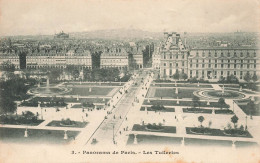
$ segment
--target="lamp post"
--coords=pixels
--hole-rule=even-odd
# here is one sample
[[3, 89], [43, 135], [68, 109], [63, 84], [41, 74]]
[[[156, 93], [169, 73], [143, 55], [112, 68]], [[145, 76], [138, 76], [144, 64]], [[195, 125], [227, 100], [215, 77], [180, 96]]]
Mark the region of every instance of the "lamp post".
[[114, 134], [114, 124], [113, 127], [113, 143], [115, 143]]
[[43, 120], [42, 107], [41, 108], [41, 119]]
[[234, 100], [233, 102], [233, 113], [234, 111]]
[[247, 116], [245, 117], [246, 119], [246, 124], [245, 128], [247, 131]]

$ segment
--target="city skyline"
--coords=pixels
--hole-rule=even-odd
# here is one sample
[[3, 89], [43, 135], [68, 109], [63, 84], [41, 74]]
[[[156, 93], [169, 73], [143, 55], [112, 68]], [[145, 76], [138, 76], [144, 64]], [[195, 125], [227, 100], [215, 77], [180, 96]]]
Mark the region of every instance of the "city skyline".
[[256, 0], [248, 2], [244, 0], [235, 1], [231, 0], [226, 2], [222, 1], [220, 2], [215, 0], [209, 1], [202, 0], [194, 2], [189, 0], [181, 1], [170, 1], [166, 0], [162, 1], [116, 1], [112, 0], [108, 1], [91, 1], [79, 0], [75, 2], [67, 0], [59, 1], [61, 0], [47, 1], [41, 0], [35, 1], [27, 0], [22, 2], [15, 0], [9, 1], [1, 0], [0, 29], [0, 36], [25, 35], [48, 35], [57, 33], [63, 30], [69, 33], [78, 32], [86, 32], [99, 30], [122, 29], [138, 29], [151, 32], [173, 31], [186, 32], [213, 32], [234, 32], [238, 30], [248, 32], [257, 32], [259, 28], [259, 15], [258, 8], [259, 4]]

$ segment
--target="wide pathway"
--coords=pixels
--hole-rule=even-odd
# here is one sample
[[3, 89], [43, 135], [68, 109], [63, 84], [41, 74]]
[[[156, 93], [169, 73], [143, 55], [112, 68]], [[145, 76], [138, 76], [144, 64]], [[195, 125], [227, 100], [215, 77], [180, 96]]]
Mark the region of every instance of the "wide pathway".
[[[90, 141], [87, 142], [87, 146], [91, 144], [93, 138], [94, 140], [94, 137], [97, 141], [97, 142], [103, 145], [107, 145], [112, 144], [114, 143], [113, 139], [115, 135], [119, 129], [124, 120], [128, 121], [127, 120], [127, 115], [129, 111], [133, 106], [134, 101], [139, 88], [142, 86], [138, 84], [137, 86], [132, 86], [128, 89], [128, 93], [125, 94], [120, 100], [112, 111], [112, 114], [109, 114], [107, 118], [102, 123], [91, 138]], [[141, 81], [145, 76], [146, 75], [142, 74], [135, 80], [135, 82], [140, 83]]]

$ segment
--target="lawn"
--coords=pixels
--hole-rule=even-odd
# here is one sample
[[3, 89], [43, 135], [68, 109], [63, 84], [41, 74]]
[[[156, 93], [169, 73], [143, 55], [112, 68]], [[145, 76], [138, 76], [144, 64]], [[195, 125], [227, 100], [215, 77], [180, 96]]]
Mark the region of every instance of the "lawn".
[[208, 109], [196, 108], [183, 108], [183, 112], [186, 113], [200, 113], [211, 114], [212, 113], [212, 109]]
[[[193, 106], [193, 102], [191, 101], [179, 101], [179, 104], [177, 104], [177, 101], [165, 100], [150, 100], [150, 104], [148, 101], [149, 100], [144, 100], [143, 105], [157, 105], [172, 106]], [[203, 101], [203, 103], [201, 100], [200, 105], [200, 107], [210, 107], [221, 108], [221, 106], [217, 103], [219, 102], [210, 102], [210, 105], [207, 105], [207, 102]], [[228, 106], [226, 105], [222, 108], [228, 108]]]
[[201, 128], [190, 127], [186, 127], [186, 133], [189, 134], [200, 135], [215, 136], [220, 136], [235, 137], [243, 137], [252, 138], [251, 134], [247, 131], [245, 131], [245, 134], [247, 135], [233, 135], [227, 134], [224, 130], [209, 128], [207, 128], [207, 133], [204, 133], [196, 132], [195, 129], [199, 129]]
[[227, 109], [217, 109], [219, 110], [215, 110], [215, 114], [233, 114], [235, 113], [231, 110]]
[[244, 97], [244, 95], [240, 93], [231, 91], [225, 91], [224, 95], [223, 93], [222, 95], [222, 91], [218, 90], [219, 91], [213, 90], [211, 91], [205, 91], [206, 94], [210, 96], [217, 97], [229, 98], [232, 97], [230, 98]]
[[[119, 88], [103, 87], [72, 87], [72, 90], [69, 92], [65, 94], [68, 95], [72, 95], [87, 96], [96, 96], [94, 95], [104, 96], [108, 95], [113, 89], [117, 89]], [[89, 88], [91, 88], [91, 92], [89, 92]]]
[[48, 130], [32, 129], [28, 129], [28, 136], [26, 139], [24, 136], [25, 129], [15, 128], [2, 128], [1, 126], [0, 131], [0, 140], [4, 142], [16, 143], [33, 144], [63, 144], [63, 145], [67, 144], [76, 137], [79, 133], [79, 131], [67, 131], [68, 139], [66, 140], [62, 139], [64, 138], [64, 131], [56, 130]]
[[87, 122], [73, 121], [75, 123], [72, 125], [63, 125], [62, 126], [61, 121], [51, 121], [51, 122], [47, 124], [47, 126], [58, 127], [68, 127], [79, 128], [83, 128], [89, 123]]
[[[165, 110], [161, 110], [160, 112], [175, 112], [175, 108], [165, 108]], [[147, 107], [147, 111], [156, 111], [150, 107]], [[145, 111], [145, 107], [143, 105], [140, 110], [141, 111]]]
[[[175, 93], [176, 88], [150, 88], [149, 91], [155, 91], [153, 95], [153, 93], [148, 93], [149, 97], [157, 97], [161, 98], [159, 97], [166, 98], [175, 98], [176, 100], [177, 96], [179, 98], [192, 98], [194, 96], [193, 93], [196, 90], [192, 89], [178, 89], [178, 94]], [[154, 89], [156, 90], [153, 90]]]
[[[136, 136], [138, 144], [145, 145], [155, 144], [162, 145], [170, 145], [168, 144], [175, 145], [180, 145], [181, 143], [182, 138], [178, 137], [171, 137], [161, 136], [149, 135], [145, 135], [140, 134], [136, 135]], [[128, 138], [127, 145], [133, 145], [134, 139], [134, 135], [132, 134], [130, 134]]]
[[243, 111], [245, 114], [250, 115], [253, 114], [251, 115], [253, 116], [260, 116], [260, 108], [259, 107], [255, 107], [258, 108], [256, 110], [251, 112], [251, 114], [250, 113], [250, 111], [248, 107], [246, 106], [248, 105], [239, 105], [239, 106]]
[[107, 83], [102, 82], [101, 84], [98, 82], [90, 83], [86, 83], [82, 82], [81, 85], [79, 82], [75, 83], [73, 82], [69, 82], [71, 83], [67, 83], [64, 85], [71, 86], [78, 86], [82, 85], [83, 86], [122, 86], [126, 83], [125, 82], [121, 82], [121, 85], [120, 82], [115, 82], [117, 83], [113, 82], [114, 83], [106, 82]]
[[147, 125], [143, 125], [135, 124], [134, 125], [132, 129], [132, 131], [142, 131], [151, 132], [155, 132], [170, 133], [176, 133], [176, 127], [174, 126], [161, 126], [161, 128], [157, 130], [158, 129], [149, 129], [148, 130]]
[[[76, 103], [74, 102], [78, 103], [82, 102], [97, 103], [105, 103], [109, 101], [109, 98], [104, 98], [104, 102], [103, 99], [103, 98], [79, 98], [79, 102], [77, 99], [78, 98], [69, 98], [55, 97], [59, 99], [64, 99], [64, 102], [67, 103]], [[49, 101], [53, 98], [51, 97], [37, 97], [33, 98], [33, 100], [41, 102], [51, 102]]]
[[0, 115], [0, 124], [4, 124], [19, 125], [20, 125], [37, 126], [45, 120], [41, 120], [37, 119], [37, 115], [32, 114], [33, 117], [29, 118], [27, 118], [23, 115], [18, 115], [12, 114], [14, 115]]
[[0, 124], [4, 124], [17, 125], [24, 125], [33, 126], [37, 126], [45, 120], [33, 120], [35, 121], [27, 120], [18, 120], [20, 119], [16, 120], [17, 119], [7, 120], [9, 121], [3, 120], [1, 117], [0, 122]]
[[[191, 83], [193, 84], [189, 83], [184, 83], [186, 84], [177, 84], [177, 87], [191, 87], [195, 88], [193, 87], [200, 88], [212, 88], [212, 86], [210, 84], [206, 85], [199, 84], [201, 85], [198, 86], [197, 84]], [[156, 85], [151, 84], [152, 87], [176, 87], [174, 83], [165, 83], [163, 84], [154, 84]]]

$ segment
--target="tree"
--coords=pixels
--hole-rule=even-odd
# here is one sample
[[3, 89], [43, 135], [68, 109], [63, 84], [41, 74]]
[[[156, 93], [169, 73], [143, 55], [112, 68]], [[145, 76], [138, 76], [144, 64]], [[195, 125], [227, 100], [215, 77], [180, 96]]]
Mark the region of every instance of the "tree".
[[63, 72], [59, 69], [52, 69], [49, 73], [48, 71], [48, 76], [51, 81], [54, 81], [58, 79], [62, 73]]
[[15, 112], [17, 108], [16, 104], [11, 96], [9, 95], [5, 96], [1, 91], [0, 100], [0, 114], [13, 113]]
[[30, 120], [34, 118], [35, 117], [34, 113], [30, 112], [32, 111], [27, 111], [22, 115], [26, 118], [24, 119]]
[[254, 103], [251, 99], [247, 104], [247, 108], [248, 108], [251, 119], [252, 119], [252, 113], [256, 111], [255, 110], [256, 108]]
[[220, 77], [218, 82], [220, 83], [224, 83], [225, 81], [225, 77], [221, 76]]
[[238, 118], [235, 114], [232, 118], [231, 116], [231, 121], [234, 125], [234, 128], [236, 128], [236, 123], [238, 122]]
[[227, 76], [226, 81], [228, 83], [239, 83], [239, 81], [237, 77], [232, 74], [229, 76]]
[[252, 79], [255, 83], [258, 79], [258, 76], [254, 73], [253, 77], [252, 75]]
[[15, 70], [15, 66], [12, 62], [11, 64], [11, 61], [5, 61], [0, 65], [1, 69], [0, 68], [1, 71], [14, 72]]
[[181, 73], [180, 78], [184, 80], [186, 80], [188, 77], [189, 76], [185, 73]]
[[199, 97], [195, 96], [193, 96], [192, 100], [194, 108], [198, 107], [199, 105], [200, 107], [200, 101]]
[[75, 69], [74, 69], [72, 73], [72, 75], [75, 81], [79, 76], [79, 70]]
[[176, 69], [176, 71], [174, 75], [173, 76], [174, 79], [177, 80], [181, 77], [180, 76], [178, 69]]
[[226, 104], [224, 98], [219, 98], [218, 103], [220, 106], [222, 110], [223, 108]]
[[199, 115], [198, 120], [201, 124], [201, 128], [202, 126], [202, 122], [206, 119], [202, 116], [200, 116]]
[[244, 77], [244, 79], [247, 83], [248, 82], [251, 80], [251, 76], [249, 72], [247, 72]]
[[165, 110], [165, 107], [162, 105], [153, 105], [152, 104], [151, 109], [155, 111], [160, 111]]

